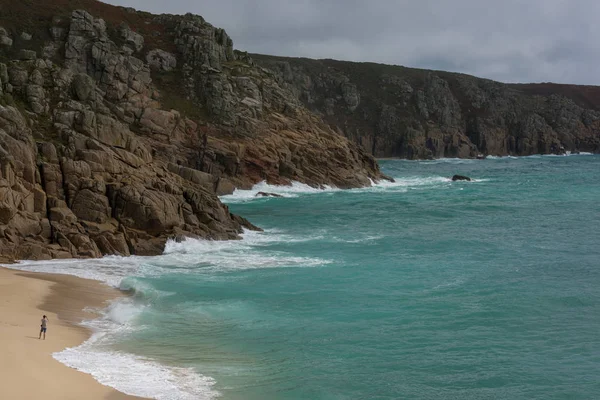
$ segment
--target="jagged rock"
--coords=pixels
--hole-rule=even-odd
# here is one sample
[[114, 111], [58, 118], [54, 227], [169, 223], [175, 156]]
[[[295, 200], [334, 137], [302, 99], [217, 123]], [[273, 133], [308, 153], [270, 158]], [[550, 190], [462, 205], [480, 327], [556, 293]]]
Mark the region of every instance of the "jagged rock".
[[177, 64], [176, 57], [172, 54], [163, 50], [159, 49], [155, 49], [148, 52], [146, 56], [146, 60], [150, 67], [156, 70], [164, 72], [169, 72], [176, 68]]
[[215, 183], [215, 177], [210, 174], [204, 172], [170, 163], [168, 165], [168, 170], [180, 176], [184, 179], [202, 186], [209, 190], [213, 190]]
[[0, 63], [0, 83], [4, 84], [4, 85], [8, 83], [9, 79], [8, 70], [7, 65], [3, 63]]
[[77, 222], [77, 218], [73, 212], [67, 207], [54, 207], [50, 209], [49, 216], [50, 221], [62, 224], [73, 224]]
[[[290, 91], [279, 84], [271, 71], [256, 66], [248, 56], [235, 56], [232, 41], [222, 29], [215, 28], [198, 16], [184, 16], [137, 14], [133, 20], [126, 18], [126, 10], [103, 4], [106, 15], [93, 15], [83, 10], [66, 10], [74, 4], [87, 5], [88, 0], [57, 5], [57, 16], [52, 18], [37, 12], [48, 7], [42, 0], [27, 1], [27, 10], [40, 26], [11, 26], [14, 32], [30, 32], [36, 39], [27, 43], [28, 48], [0, 49], [0, 55], [14, 61], [0, 64], [0, 87], [4, 103], [17, 105], [0, 106], [0, 253], [3, 260], [84, 257], [98, 257], [104, 254], [153, 255], [161, 253], [167, 240], [185, 238], [236, 239], [243, 229], [259, 229], [243, 218], [232, 214], [217, 197], [262, 181], [284, 185], [296, 180], [318, 187], [325, 184], [353, 188], [383, 178], [374, 159], [328, 127], [320, 118], [306, 110]], [[339, 80], [340, 104], [348, 110], [363, 103], [351, 82]], [[140, 59], [144, 43], [156, 48]], [[23, 10], [24, 5], [17, 2], [14, 10]], [[116, 24], [127, 19], [131, 27]], [[7, 32], [0, 30], [0, 37], [10, 38]]]
[[453, 181], [471, 181], [472, 179], [466, 176], [460, 175], [455, 175], [450, 179]]
[[8, 81], [14, 86], [24, 86], [28, 81], [29, 75], [26, 69], [18, 67], [11, 65], [8, 71]]
[[26, 92], [25, 92], [27, 99], [32, 111], [37, 114], [41, 114], [48, 111], [48, 107], [46, 99], [46, 95], [45, 91], [41, 85], [30, 84], [26, 86]]
[[90, 221], [102, 224], [106, 222], [111, 217], [111, 211], [107, 197], [102, 194], [97, 193], [89, 189], [85, 189], [77, 192], [71, 207], [74, 213], [79, 220]]
[[309, 109], [325, 116], [332, 127], [366, 148], [375, 156], [423, 159], [445, 157], [474, 157], [478, 154], [505, 155], [526, 155], [552, 152], [551, 147], [600, 153], [600, 137], [597, 133], [600, 126], [600, 88], [545, 84], [529, 85], [509, 85], [459, 74], [421, 70], [399, 67], [328, 60], [308, 60], [259, 55], [251, 55], [257, 64], [272, 69], [279, 84], [286, 87]]
[[116, 194], [115, 207], [115, 216], [126, 226], [134, 229], [141, 230], [154, 234], [169, 231], [177, 227], [181, 227], [183, 223], [179, 210], [182, 201], [172, 194], [157, 192], [159, 191], [147, 189], [140, 185], [129, 185], [120, 189]]
[[18, 204], [20, 203], [20, 199], [17, 194], [12, 191], [9, 187], [0, 187], [0, 224], [7, 225], [13, 218], [17, 211]]
[[13, 217], [10, 223], [11, 228], [14, 229], [21, 238], [33, 237], [39, 235], [42, 230], [40, 223], [39, 215], [22, 211], [18, 211]]
[[272, 197], [281, 198], [284, 196], [275, 193], [263, 192], [259, 192], [254, 196], [257, 197]]
[[125, 40], [126, 44], [132, 47], [136, 52], [141, 50], [144, 45], [144, 37], [141, 35], [131, 30], [125, 23], [120, 26], [120, 34], [122, 39]]
[[109, 233], [105, 233], [100, 235], [93, 238], [94, 241], [98, 247], [102, 254], [114, 255], [127, 256], [131, 255], [131, 254], [123, 233], [119, 233], [113, 234]]
[[84, 102], [91, 98], [95, 91], [95, 83], [93, 79], [89, 75], [85, 74], [78, 74], [73, 77], [71, 86], [74, 93], [76, 99], [80, 101]]
[[216, 184], [215, 193], [218, 196], [229, 195], [235, 192], [235, 186], [232, 182], [227, 179], [223, 178], [219, 178]]
[[349, 110], [353, 111], [359, 106], [360, 102], [360, 94], [355, 84], [345, 82], [341, 87], [342, 96], [347, 105]]
[[13, 39], [12, 39], [4, 28], [0, 27], [0, 46], [4, 46], [9, 47], [13, 45]]
[[151, 108], [144, 109], [139, 122], [141, 129], [149, 133], [168, 135], [175, 129], [180, 115], [177, 112], [160, 110]]

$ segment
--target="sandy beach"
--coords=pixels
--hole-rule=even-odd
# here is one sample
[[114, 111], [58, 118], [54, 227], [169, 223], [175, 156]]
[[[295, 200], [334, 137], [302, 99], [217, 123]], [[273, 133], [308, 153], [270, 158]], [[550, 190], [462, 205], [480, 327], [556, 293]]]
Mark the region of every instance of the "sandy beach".
[[[51, 354], [65, 348], [79, 345], [89, 337], [90, 332], [76, 324], [86, 318], [93, 318], [93, 314], [83, 312], [84, 307], [101, 308], [110, 300], [120, 296], [120, 292], [96, 282], [70, 276], [30, 273], [0, 268], [0, 398], [8, 400], [27, 399], [63, 400], [98, 399], [122, 400], [140, 398], [123, 394], [96, 381], [91, 376], [68, 367], [55, 360]], [[44, 313], [49, 319], [46, 341], [38, 339], [41, 318]]]

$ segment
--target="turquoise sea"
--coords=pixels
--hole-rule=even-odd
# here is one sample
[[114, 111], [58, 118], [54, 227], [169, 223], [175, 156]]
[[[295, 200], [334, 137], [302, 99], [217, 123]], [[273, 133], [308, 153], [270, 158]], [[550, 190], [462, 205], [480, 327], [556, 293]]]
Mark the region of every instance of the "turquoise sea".
[[[600, 397], [600, 156], [583, 155], [565, 157], [539, 156], [478, 160], [380, 161], [383, 171], [396, 179], [396, 183], [382, 183], [369, 188], [344, 191], [331, 188], [316, 190], [300, 184], [285, 188], [261, 184], [251, 191], [239, 191], [222, 199], [237, 213], [265, 229], [264, 233], [247, 232], [243, 240], [228, 242], [189, 241], [169, 244], [163, 256], [23, 263], [22, 269], [77, 274], [135, 291], [132, 297], [109, 306], [100, 320], [86, 322], [97, 333], [82, 346], [55, 354], [56, 358], [126, 392], [161, 399], [325, 399], [591, 399]], [[284, 198], [253, 198], [258, 190], [282, 193]], [[455, 174], [471, 176], [474, 182], [452, 182], [447, 178]]]

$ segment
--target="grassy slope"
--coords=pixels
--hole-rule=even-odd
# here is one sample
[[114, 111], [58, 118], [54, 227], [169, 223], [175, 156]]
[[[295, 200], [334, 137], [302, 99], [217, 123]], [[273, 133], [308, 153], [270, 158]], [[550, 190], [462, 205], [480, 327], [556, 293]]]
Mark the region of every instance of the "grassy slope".
[[141, 12], [133, 13], [122, 7], [118, 7], [95, 0], [0, 0], [0, 25], [16, 36], [23, 31], [34, 34], [34, 39], [49, 39], [48, 27], [54, 17], [68, 17], [73, 10], [84, 9], [96, 17], [100, 17], [105, 20], [111, 29], [123, 22], [127, 24], [135, 31], [145, 36], [147, 46], [152, 48], [159, 47], [169, 50], [173, 45], [164, 34], [166, 30], [164, 26], [152, 22], [152, 14]]

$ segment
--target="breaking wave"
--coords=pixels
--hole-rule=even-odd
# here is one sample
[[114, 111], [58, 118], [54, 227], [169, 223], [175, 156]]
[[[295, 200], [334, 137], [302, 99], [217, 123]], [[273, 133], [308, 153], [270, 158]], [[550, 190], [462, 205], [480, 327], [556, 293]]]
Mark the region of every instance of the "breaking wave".
[[54, 358], [68, 366], [89, 374], [101, 383], [127, 394], [163, 400], [190, 400], [213, 399], [220, 395], [214, 388], [215, 380], [193, 369], [164, 365], [152, 359], [116, 350], [112, 346], [131, 333], [145, 327], [138, 318], [158, 297], [172, 295], [156, 289], [140, 278], [161, 276], [167, 274], [219, 274], [251, 269], [302, 267], [315, 267], [327, 264], [331, 261], [317, 258], [292, 256], [283, 252], [267, 250], [264, 246], [280, 242], [318, 240], [317, 236], [312, 238], [295, 237], [273, 230], [265, 232], [245, 232], [241, 241], [212, 241], [189, 239], [180, 242], [168, 241], [163, 255], [154, 257], [119, 257], [113, 256], [89, 260], [25, 261], [9, 267], [25, 271], [73, 275], [83, 278], [97, 280], [114, 287], [129, 291], [132, 295], [114, 302], [106, 310], [97, 310], [101, 318], [81, 323], [93, 332], [92, 336], [82, 345], [55, 353]]

